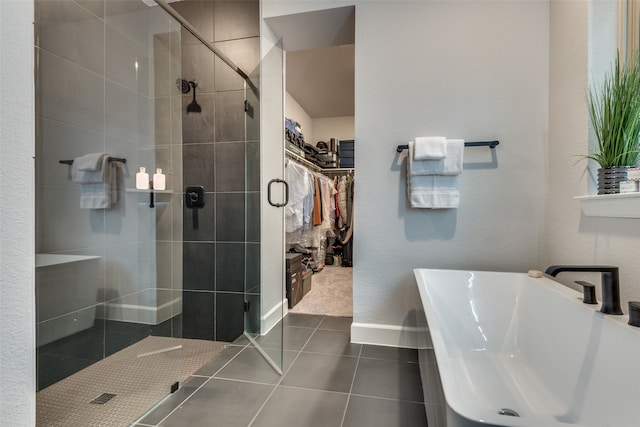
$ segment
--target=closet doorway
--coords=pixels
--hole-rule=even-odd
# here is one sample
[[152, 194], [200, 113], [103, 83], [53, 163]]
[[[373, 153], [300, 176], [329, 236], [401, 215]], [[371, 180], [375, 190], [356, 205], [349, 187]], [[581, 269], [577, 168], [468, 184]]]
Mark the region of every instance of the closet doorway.
[[353, 250], [353, 200], [356, 171], [354, 161], [355, 143], [354, 110], [355, 16], [354, 6], [292, 15], [270, 19], [270, 25], [282, 37], [285, 51], [285, 135], [285, 179], [289, 184], [290, 198], [285, 213], [286, 286], [289, 311], [293, 313], [353, 317]]

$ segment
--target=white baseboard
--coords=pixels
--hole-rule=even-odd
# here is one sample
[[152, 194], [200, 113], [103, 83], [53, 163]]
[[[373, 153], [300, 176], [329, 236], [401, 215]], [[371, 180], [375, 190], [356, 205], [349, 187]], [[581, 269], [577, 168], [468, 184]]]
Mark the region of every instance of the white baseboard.
[[288, 312], [288, 302], [286, 298], [280, 302], [273, 307], [266, 313], [262, 316], [261, 335], [266, 335], [275, 325], [279, 323]]
[[424, 342], [424, 335], [428, 333], [428, 329], [421, 327], [414, 327], [391, 325], [360, 323], [352, 323], [351, 328], [351, 342], [354, 343], [409, 348], [420, 348], [422, 342]]

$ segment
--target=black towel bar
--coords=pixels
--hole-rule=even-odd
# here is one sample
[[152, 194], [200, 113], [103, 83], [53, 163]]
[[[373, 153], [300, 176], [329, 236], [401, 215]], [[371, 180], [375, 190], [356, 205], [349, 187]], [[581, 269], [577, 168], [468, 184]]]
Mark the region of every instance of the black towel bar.
[[[117, 162], [126, 163], [126, 159], [124, 158], [118, 158], [112, 157], [108, 160], [111, 162], [115, 161]], [[73, 164], [74, 160], [60, 160], [59, 163], [62, 164], [71, 165]]]
[[[499, 141], [495, 140], [497, 141], [487, 141], [469, 142], [465, 142], [464, 145], [466, 147], [476, 147], [487, 146], [491, 148], [495, 148], [498, 144], [499, 146]], [[409, 144], [405, 144], [403, 145], [398, 145], [397, 148], [397, 152], [401, 152], [409, 148]]]

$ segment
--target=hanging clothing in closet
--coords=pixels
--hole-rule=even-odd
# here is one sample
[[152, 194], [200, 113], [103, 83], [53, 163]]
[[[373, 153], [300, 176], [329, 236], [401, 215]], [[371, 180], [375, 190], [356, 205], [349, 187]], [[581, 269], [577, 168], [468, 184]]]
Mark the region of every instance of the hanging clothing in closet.
[[303, 247], [319, 247], [319, 239], [326, 238], [328, 233], [330, 237], [334, 237], [333, 230], [334, 218], [331, 213], [331, 201], [336, 191], [331, 180], [322, 174], [312, 171], [304, 166], [288, 159], [285, 169], [285, 178], [289, 185], [289, 203], [285, 210], [285, 221], [286, 241], [288, 245], [299, 245]]
[[336, 226], [338, 236], [336, 244], [342, 247], [342, 266], [352, 266], [353, 229], [354, 213], [354, 178], [352, 174], [348, 174], [337, 178], [337, 222]]

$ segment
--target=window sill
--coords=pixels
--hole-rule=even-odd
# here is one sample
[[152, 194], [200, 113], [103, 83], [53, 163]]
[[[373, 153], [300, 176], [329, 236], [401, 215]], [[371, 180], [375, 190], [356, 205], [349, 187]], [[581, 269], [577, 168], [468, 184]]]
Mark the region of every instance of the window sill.
[[640, 218], [640, 192], [627, 193], [602, 195], [578, 196], [573, 198], [580, 201], [583, 214], [586, 216], [611, 217], [616, 218]]

